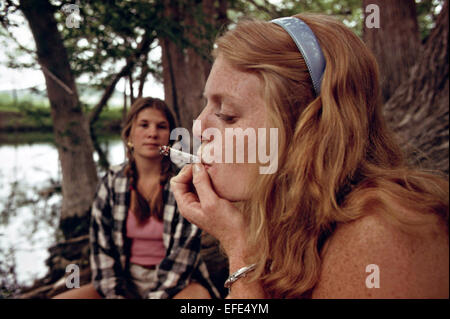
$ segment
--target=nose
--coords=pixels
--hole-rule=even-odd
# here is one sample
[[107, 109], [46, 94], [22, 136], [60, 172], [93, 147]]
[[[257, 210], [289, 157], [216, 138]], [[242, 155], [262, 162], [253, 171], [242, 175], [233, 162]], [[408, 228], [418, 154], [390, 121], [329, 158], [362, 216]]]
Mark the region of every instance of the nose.
[[158, 130], [156, 126], [157, 125], [150, 125], [147, 131], [147, 136], [152, 138], [156, 138], [158, 135]]
[[199, 115], [194, 122], [193, 129], [192, 129], [194, 137], [201, 141], [205, 140], [202, 137], [202, 133], [208, 126], [207, 116], [208, 112], [207, 107], [205, 107]]

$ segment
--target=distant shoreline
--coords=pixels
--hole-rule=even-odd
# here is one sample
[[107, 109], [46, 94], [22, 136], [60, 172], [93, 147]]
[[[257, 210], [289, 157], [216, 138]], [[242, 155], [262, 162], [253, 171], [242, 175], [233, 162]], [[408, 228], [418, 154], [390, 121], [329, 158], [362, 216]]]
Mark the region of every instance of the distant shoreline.
[[[45, 133], [53, 133], [53, 126], [50, 114], [50, 109], [46, 111], [33, 112], [29, 114], [25, 114], [20, 111], [12, 111], [0, 110], [0, 133], [4, 134], [13, 133], [28, 133], [32, 132]], [[105, 110], [94, 125], [95, 132], [99, 132], [101, 134], [116, 134], [120, 133], [122, 120], [121, 111], [115, 111]]]

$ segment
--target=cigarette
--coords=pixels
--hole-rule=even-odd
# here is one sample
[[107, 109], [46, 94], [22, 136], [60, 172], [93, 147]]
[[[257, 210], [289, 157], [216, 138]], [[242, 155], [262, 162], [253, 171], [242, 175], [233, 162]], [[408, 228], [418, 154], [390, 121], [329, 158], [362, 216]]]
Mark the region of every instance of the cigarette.
[[171, 160], [174, 161], [180, 160], [184, 162], [193, 163], [199, 163], [200, 161], [200, 157], [186, 152], [184, 152], [177, 150], [165, 145], [161, 146], [160, 147], [160, 154], [161, 154], [165, 156], [169, 156], [170, 155]]

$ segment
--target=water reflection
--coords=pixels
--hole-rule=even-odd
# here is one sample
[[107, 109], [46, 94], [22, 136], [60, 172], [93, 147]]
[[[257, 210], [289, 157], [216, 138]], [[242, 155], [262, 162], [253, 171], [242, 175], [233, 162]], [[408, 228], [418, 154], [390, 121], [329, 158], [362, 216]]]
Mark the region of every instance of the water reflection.
[[[34, 279], [44, 277], [47, 271], [45, 260], [48, 256], [47, 248], [55, 243], [61, 236], [57, 230], [59, 216], [61, 196], [59, 189], [61, 174], [57, 151], [53, 143], [31, 143], [33, 144], [0, 145], [0, 287], [6, 285], [8, 280], [11, 286], [11, 278], [7, 278], [9, 269], [15, 268], [19, 285], [30, 285]], [[110, 139], [99, 142], [110, 164], [118, 164], [124, 161], [124, 149], [120, 139]], [[94, 160], [98, 162], [98, 156], [94, 153]]]

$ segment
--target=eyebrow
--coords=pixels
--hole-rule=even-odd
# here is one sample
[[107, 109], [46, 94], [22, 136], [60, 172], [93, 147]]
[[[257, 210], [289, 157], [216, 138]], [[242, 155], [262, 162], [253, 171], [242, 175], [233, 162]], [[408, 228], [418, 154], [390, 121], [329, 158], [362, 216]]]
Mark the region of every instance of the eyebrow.
[[[221, 101], [226, 101], [226, 103], [228, 103], [232, 105], [240, 104], [240, 97], [225, 93], [213, 93], [215, 94], [211, 94], [210, 98], [214, 99], [218, 99]], [[202, 95], [204, 99], [205, 98], [208, 99], [207, 95], [206, 97], [206, 92], [204, 91]]]
[[[158, 124], [168, 124], [168, 120], [163, 120], [158, 122], [156, 123]], [[140, 119], [137, 121], [141, 123], [143, 122], [147, 123], [150, 121], [147, 119]]]

